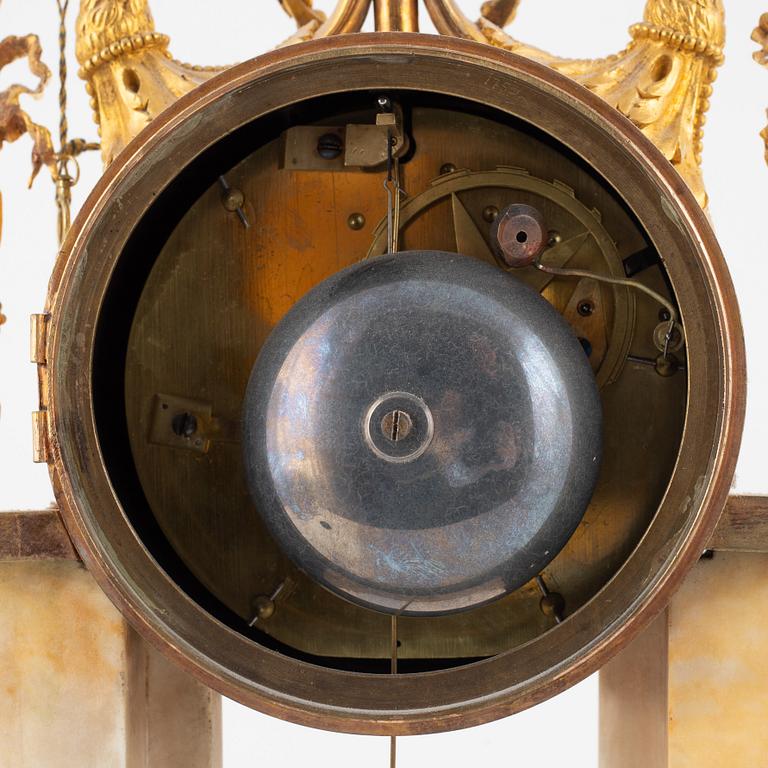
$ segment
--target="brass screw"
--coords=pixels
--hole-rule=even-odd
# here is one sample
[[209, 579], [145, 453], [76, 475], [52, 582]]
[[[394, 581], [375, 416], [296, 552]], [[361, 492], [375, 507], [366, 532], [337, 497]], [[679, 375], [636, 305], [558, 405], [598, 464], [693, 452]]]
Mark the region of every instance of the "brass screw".
[[222, 196], [222, 202], [226, 210], [230, 212], [234, 212], [243, 207], [244, 201], [244, 196], [241, 190], [233, 187], [229, 187]]
[[180, 437], [188, 438], [195, 434], [198, 427], [198, 423], [195, 415], [189, 412], [183, 412], [174, 416], [171, 423], [172, 429], [175, 434]]
[[499, 210], [495, 205], [490, 205], [485, 207], [482, 214], [483, 218], [486, 222], [491, 223], [498, 217]]
[[565, 606], [565, 602], [563, 596], [556, 592], [550, 592], [540, 598], [540, 609], [545, 616], [550, 617], [554, 617], [558, 619], [562, 616]]
[[366, 220], [365, 215], [359, 212], [351, 213], [347, 219], [347, 223], [350, 229], [355, 230], [361, 230], [365, 226]]
[[266, 620], [270, 618], [274, 615], [276, 608], [276, 602], [279, 596], [285, 592], [289, 593], [295, 585], [290, 577], [286, 577], [277, 587], [270, 596], [262, 594], [255, 597], [253, 604], [255, 610], [255, 614], [249, 622], [249, 626], [253, 627], [260, 620]]
[[549, 230], [548, 244], [549, 248], [562, 242], [562, 236], [558, 231], [554, 230]]
[[327, 133], [319, 137], [316, 150], [319, 156], [324, 159], [329, 160], [335, 159], [339, 157], [343, 150], [343, 141], [339, 135], [332, 133]]
[[265, 595], [259, 595], [255, 600], [256, 615], [258, 619], [263, 620], [269, 619], [274, 615], [275, 609], [275, 603], [273, 599]]
[[594, 305], [591, 301], [585, 300], [578, 303], [577, 310], [578, 314], [583, 317], [587, 317], [592, 315], [594, 311]]
[[663, 377], [671, 377], [679, 370], [679, 364], [677, 359], [673, 354], [669, 354], [665, 357], [662, 353], [656, 360], [655, 369], [658, 374]]
[[565, 605], [565, 601], [562, 595], [557, 592], [550, 592], [542, 576], [538, 575], [535, 580], [542, 595], [539, 603], [540, 609], [545, 616], [555, 619], [558, 624], [562, 622]]
[[411, 432], [413, 425], [411, 417], [404, 411], [397, 409], [384, 415], [381, 422], [381, 430], [385, 437], [393, 442], [397, 442], [406, 438]]

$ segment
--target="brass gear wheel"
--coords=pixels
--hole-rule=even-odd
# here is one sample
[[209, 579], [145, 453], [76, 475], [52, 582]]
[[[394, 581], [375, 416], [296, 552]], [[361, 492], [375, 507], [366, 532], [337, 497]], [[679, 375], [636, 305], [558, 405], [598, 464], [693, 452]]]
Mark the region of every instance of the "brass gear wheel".
[[[586, 349], [600, 388], [618, 378], [629, 352], [635, 325], [635, 298], [632, 291], [626, 287], [601, 285], [589, 278], [573, 279], [554, 278], [532, 266], [512, 270], [495, 257], [490, 238], [490, 230], [494, 215], [511, 203], [525, 203], [541, 210], [550, 231], [550, 245], [545, 256], [546, 263], [552, 266], [577, 268], [616, 278], [625, 278], [624, 266], [613, 240], [603, 226], [600, 212], [581, 203], [571, 187], [558, 180], [549, 181], [535, 176], [524, 169], [504, 166], [488, 171], [458, 170], [439, 176], [423, 191], [406, 199], [400, 208], [400, 228], [406, 241], [408, 227], [438, 205], [451, 205], [456, 252], [496, 264], [539, 292], [566, 318]], [[384, 254], [387, 246], [387, 226], [384, 218], [375, 229], [368, 257]]]

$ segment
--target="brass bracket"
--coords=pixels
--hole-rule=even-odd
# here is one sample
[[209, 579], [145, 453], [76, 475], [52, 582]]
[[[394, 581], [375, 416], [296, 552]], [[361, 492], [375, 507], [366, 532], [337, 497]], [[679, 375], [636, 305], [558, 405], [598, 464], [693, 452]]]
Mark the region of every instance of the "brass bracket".
[[30, 318], [30, 361], [38, 365], [45, 365], [47, 361], [46, 353], [47, 335], [49, 315], [45, 314], [32, 314]]
[[390, 154], [389, 143], [391, 141], [393, 157], [399, 157], [407, 151], [407, 141], [403, 129], [402, 110], [396, 105], [392, 105], [392, 110], [378, 113], [374, 124], [349, 124], [346, 129], [346, 139], [344, 163], [345, 167], [364, 168], [373, 168], [385, 164]]
[[213, 406], [205, 401], [165, 394], [155, 394], [152, 406], [152, 415], [148, 440], [152, 444], [186, 450], [204, 454], [208, 452], [212, 442], [238, 442], [238, 425], [213, 416]]
[[363, 124], [349, 124], [345, 126], [295, 126], [287, 129], [283, 135], [283, 152], [282, 167], [289, 170], [333, 171], [356, 170], [380, 167], [386, 163], [388, 158], [388, 135], [392, 141], [392, 153], [394, 157], [401, 157], [408, 149], [408, 139], [403, 128], [402, 110], [396, 105], [390, 105], [391, 111], [377, 113], [375, 123]]
[[283, 158], [282, 167], [288, 170], [305, 171], [343, 171], [345, 166], [346, 126], [294, 126], [286, 130], [283, 135]]
[[33, 461], [35, 463], [50, 463], [51, 459], [48, 436], [48, 412], [44, 410], [32, 412]]

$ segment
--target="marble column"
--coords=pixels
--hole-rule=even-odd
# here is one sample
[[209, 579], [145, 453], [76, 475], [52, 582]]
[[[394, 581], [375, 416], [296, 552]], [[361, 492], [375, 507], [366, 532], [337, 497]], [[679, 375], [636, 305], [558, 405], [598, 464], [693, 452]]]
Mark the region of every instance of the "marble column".
[[711, 559], [700, 560], [664, 612], [645, 632], [600, 671], [600, 768], [760, 768], [768, 765], [768, 552], [716, 551]]
[[221, 710], [220, 697], [171, 664], [145, 643], [128, 625], [80, 563], [66, 552], [56, 559], [10, 553], [6, 545], [5, 558], [0, 550], [0, 768], [219, 768], [221, 764]]

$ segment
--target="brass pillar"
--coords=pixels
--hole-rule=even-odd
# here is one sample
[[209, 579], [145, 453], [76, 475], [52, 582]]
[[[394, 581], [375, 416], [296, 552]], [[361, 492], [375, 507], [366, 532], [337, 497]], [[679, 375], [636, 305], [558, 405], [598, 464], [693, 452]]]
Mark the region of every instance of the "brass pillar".
[[377, 31], [391, 31], [418, 32], [418, 0], [375, 0], [374, 4], [375, 14], [375, 22]]

